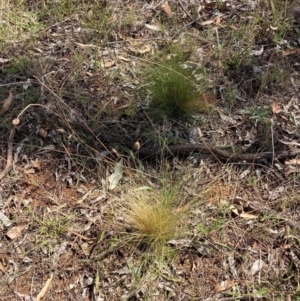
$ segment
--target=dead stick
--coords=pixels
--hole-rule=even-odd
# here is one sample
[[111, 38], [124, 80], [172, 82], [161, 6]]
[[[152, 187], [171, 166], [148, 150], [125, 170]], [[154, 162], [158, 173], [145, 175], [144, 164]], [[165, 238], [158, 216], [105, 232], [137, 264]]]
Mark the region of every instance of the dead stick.
[[[153, 147], [141, 147], [136, 153], [143, 157], [149, 157], [157, 155], [183, 155], [188, 154], [194, 152], [203, 152], [213, 154], [219, 159], [225, 160], [228, 162], [243, 162], [258, 163], [264, 159], [267, 160], [272, 160], [274, 159], [279, 160], [295, 156], [300, 154], [300, 149], [276, 152], [265, 152], [253, 153], [237, 154], [233, 154], [227, 151], [216, 148], [207, 143], [201, 143], [197, 144], [191, 144], [169, 145], [163, 148]], [[76, 121], [68, 120], [69, 123], [79, 128], [80, 128], [88, 133], [92, 133], [96, 136], [102, 141], [104, 141], [110, 144], [117, 144], [122, 145], [134, 151], [134, 145], [135, 141], [129, 141], [105, 132], [103, 131], [92, 130], [86, 127], [87, 126]], [[60, 119], [62, 119], [66, 121], [65, 117]]]
[[4, 169], [0, 174], [0, 180], [2, 180], [9, 172], [12, 166], [13, 160], [13, 140], [15, 133], [15, 127], [11, 130], [8, 141], [7, 159], [6, 165]]

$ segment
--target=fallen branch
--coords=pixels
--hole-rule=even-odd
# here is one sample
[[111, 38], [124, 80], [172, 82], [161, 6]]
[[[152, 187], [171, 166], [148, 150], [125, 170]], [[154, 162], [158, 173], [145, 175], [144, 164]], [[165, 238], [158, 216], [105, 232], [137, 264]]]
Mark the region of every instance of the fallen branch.
[[13, 140], [15, 133], [15, 127], [11, 130], [8, 141], [7, 159], [6, 165], [4, 169], [0, 174], [0, 180], [2, 180], [9, 172], [12, 166], [13, 160]]
[[234, 154], [227, 151], [216, 148], [207, 143], [192, 144], [188, 144], [170, 145], [162, 148], [154, 147], [145, 147], [141, 146], [138, 151], [133, 147], [136, 141], [132, 141], [126, 140], [116, 136], [109, 134], [104, 131], [100, 130], [91, 130], [85, 125], [75, 121], [69, 120], [68, 119], [68, 123], [74, 125], [88, 133], [92, 134], [97, 137], [100, 141], [104, 141], [109, 144], [118, 144], [124, 146], [129, 149], [133, 150], [137, 155], [144, 157], [149, 157], [157, 155], [185, 155], [194, 152], [202, 152], [209, 153], [213, 155], [220, 160], [224, 160], [228, 162], [242, 162], [261, 163], [265, 160], [269, 161], [272, 160], [279, 160], [284, 159], [295, 156], [300, 154], [300, 149], [288, 150], [287, 151], [271, 152], [246, 153], [242, 154]]

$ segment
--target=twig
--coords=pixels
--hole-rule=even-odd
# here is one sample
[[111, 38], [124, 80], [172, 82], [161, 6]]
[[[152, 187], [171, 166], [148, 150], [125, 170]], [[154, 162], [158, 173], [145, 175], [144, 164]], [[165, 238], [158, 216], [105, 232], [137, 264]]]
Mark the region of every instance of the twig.
[[201, 16], [193, 20], [187, 24], [183, 26], [175, 33], [171, 36], [172, 41], [177, 35], [178, 35], [186, 28], [198, 21], [198, 20], [202, 18]]
[[[273, 116], [270, 120], [271, 124], [270, 129], [271, 127], [271, 132], [272, 148], [272, 153], [275, 154], [274, 141], [274, 136], [273, 125], [274, 121], [273, 120]], [[274, 165], [274, 156], [273, 154], [272, 161], [272, 168]]]
[[[238, 154], [233, 154], [224, 150], [211, 146], [210, 144], [205, 142], [205, 143], [194, 144], [190, 144], [168, 145], [162, 148], [154, 147], [145, 147], [141, 146], [139, 150], [135, 153], [143, 157], [149, 157], [157, 155], [183, 155], [188, 154], [192, 152], [203, 152], [212, 154], [220, 160], [224, 160], [228, 162], [245, 162], [258, 163], [264, 160], [277, 160], [295, 156], [300, 154], [300, 149], [276, 152], [275, 151], [267, 152], [254, 153]], [[75, 121], [60, 117], [64, 121], [77, 127], [90, 134], [97, 136], [100, 140], [110, 144], [117, 144], [122, 145], [134, 151], [134, 143], [137, 141], [130, 140], [132, 141], [126, 140], [103, 131], [96, 130], [92, 130], [85, 125]], [[60, 116], [59, 113], [55, 115]]]
[[186, 10], [184, 6], [180, 0], [178, 0], [178, 2], [185, 13], [189, 16], [192, 21], [193, 19], [193, 23], [194, 21], [192, 15]]
[[6, 165], [4, 169], [0, 174], [0, 180], [2, 180], [9, 172], [12, 166], [13, 160], [13, 140], [15, 133], [15, 127], [11, 130], [8, 141], [7, 159]]

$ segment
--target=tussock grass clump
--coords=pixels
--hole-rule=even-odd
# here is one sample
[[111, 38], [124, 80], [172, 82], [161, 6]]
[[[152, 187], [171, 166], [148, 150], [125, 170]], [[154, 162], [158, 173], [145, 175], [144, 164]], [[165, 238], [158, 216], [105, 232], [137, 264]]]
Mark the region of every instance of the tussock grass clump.
[[127, 198], [127, 205], [124, 209], [123, 214], [126, 224], [125, 241], [130, 243], [138, 247], [160, 253], [164, 248], [169, 240], [178, 236], [180, 232], [179, 229], [183, 216], [183, 212], [177, 209], [180, 207], [178, 199], [172, 191], [160, 191], [146, 190], [134, 190]]
[[148, 89], [151, 95], [152, 100], [151, 107], [156, 116], [167, 116], [173, 118], [183, 118], [190, 117], [196, 110], [195, 99], [199, 96], [199, 92], [196, 87], [193, 77], [190, 72], [183, 68], [178, 60], [172, 60], [159, 64], [152, 68], [147, 72], [146, 79], [149, 84]]

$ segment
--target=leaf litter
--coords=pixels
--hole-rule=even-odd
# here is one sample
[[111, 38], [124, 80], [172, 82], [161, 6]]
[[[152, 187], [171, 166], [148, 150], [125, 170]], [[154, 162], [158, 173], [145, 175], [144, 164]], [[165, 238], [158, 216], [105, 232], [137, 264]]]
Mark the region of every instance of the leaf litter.
[[[142, 247], [135, 252], [123, 245], [117, 225], [122, 218], [115, 209], [124, 202], [124, 196], [131, 188], [132, 178], [136, 179], [138, 187], [158, 188], [157, 177], [160, 171], [152, 158], [148, 161], [136, 155], [145, 143], [159, 145], [153, 138], [158, 135], [165, 141], [187, 141], [191, 138], [195, 144], [206, 139], [221, 148], [228, 148], [235, 154], [273, 149], [270, 146], [291, 151], [299, 146], [289, 143], [297, 141], [298, 109], [299, 98], [295, 89], [299, 80], [296, 35], [290, 30], [287, 44], [270, 40], [277, 31], [278, 25], [270, 27], [262, 24], [261, 36], [257, 35], [257, 41], [250, 45], [245, 39], [239, 45], [246, 49], [260, 71], [248, 66], [250, 58], [228, 57], [232, 50], [237, 54], [236, 38], [243, 35], [243, 26], [251, 26], [253, 20], [247, 12], [254, 11], [259, 3], [254, 1], [213, 2], [197, 4], [182, 0], [176, 6], [172, 1], [148, 4], [139, 1], [117, 2], [106, 1], [96, 11], [104, 13], [96, 31], [87, 26], [95, 16], [92, 5], [86, 14], [84, 9], [56, 21], [49, 19], [44, 34], [39, 36], [37, 46], [23, 45], [29, 52], [39, 56], [39, 60], [31, 59], [28, 68], [20, 69], [16, 75], [10, 67], [15, 62], [4, 58], [20, 55], [21, 46], [10, 42], [2, 54], [3, 71], [10, 84], [43, 77], [44, 93], [39, 92], [39, 81], [32, 80], [25, 91], [22, 85], [13, 85], [10, 101], [4, 100], [1, 167], [6, 165], [8, 126], [23, 108], [18, 108], [19, 100], [33, 102], [27, 95], [34, 94], [34, 101], [45, 100], [50, 106], [39, 110], [31, 106], [21, 118], [15, 119], [16, 133], [12, 140], [13, 152], [17, 157], [12, 170], [1, 180], [1, 227], [4, 234], [0, 244], [2, 272], [1, 293], [8, 300], [15, 300], [16, 296], [27, 299], [80, 300], [119, 300], [122, 296], [130, 300], [164, 300], [165, 296], [175, 300], [208, 299], [214, 298], [229, 299], [235, 294], [240, 298], [292, 298], [296, 295], [299, 264], [299, 228], [291, 222], [299, 223], [299, 182], [296, 170], [286, 169], [298, 161], [286, 160], [287, 164], [278, 159], [272, 167], [263, 161], [256, 165], [247, 162], [227, 163], [217, 157], [195, 152], [188, 158], [174, 157], [162, 162], [169, 174], [179, 174], [187, 177], [184, 183], [185, 199], [200, 198], [186, 220], [187, 231], [185, 238], [169, 240], [169, 245], [179, 254], [162, 267], [159, 262], [153, 268], [141, 255], [143, 251]], [[194, 52], [189, 46], [192, 40], [209, 72], [210, 91], [215, 97], [214, 106], [218, 109], [196, 115], [193, 124], [166, 121], [162, 124], [149, 124], [139, 111], [128, 105], [129, 100], [144, 101], [137, 88], [141, 78], [140, 70], [143, 60], [149, 61], [159, 48], [168, 50], [166, 43], [179, 45], [191, 60]], [[122, 137], [132, 137], [132, 149], [122, 150], [123, 145], [108, 145], [93, 135], [92, 143], [68, 124], [69, 117], [82, 121], [90, 127], [105, 129]], [[272, 66], [282, 67], [280, 56], [272, 60], [271, 53], [281, 53], [285, 59], [284, 63], [296, 84], [272, 76]], [[63, 114], [66, 123], [53, 117], [48, 107]], [[192, 66], [200, 66], [195, 54], [188, 67], [193, 72]], [[71, 226], [64, 227], [64, 220], [74, 215]], [[274, 118], [273, 135], [270, 134], [268, 120]], [[40, 235], [41, 224], [47, 225], [47, 235]], [[158, 275], [150, 269], [163, 271]], [[61, 233], [53, 237], [48, 233]], [[236, 84], [238, 93], [231, 87]], [[144, 179], [145, 173], [153, 176]], [[56, 130], [58, 124], [63, 131]], [[33, 162], [40, 162], [37, 168]], [[261, 279], [267, 279], [262, 286]]]

